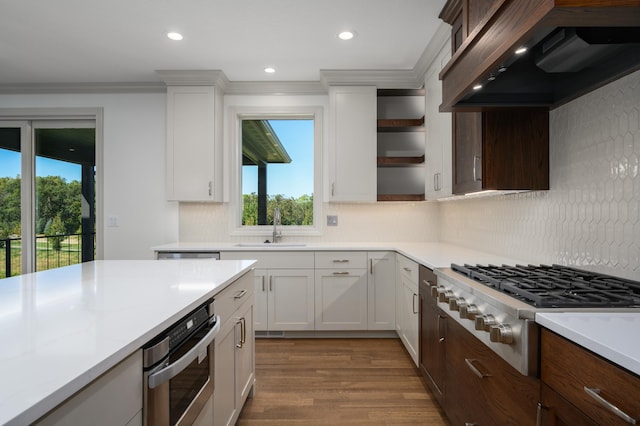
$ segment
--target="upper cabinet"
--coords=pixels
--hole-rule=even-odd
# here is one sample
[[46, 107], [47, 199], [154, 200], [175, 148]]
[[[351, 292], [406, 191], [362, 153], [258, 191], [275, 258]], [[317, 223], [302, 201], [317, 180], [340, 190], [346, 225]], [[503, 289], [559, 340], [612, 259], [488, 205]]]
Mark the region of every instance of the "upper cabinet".
[[426, 154], [425, 161], [425, 171], [426, 179], [425, 183], [426, 199], [431, 200], [452, 196], [452, 114], [447, 112], [440, 112], [439, 107], [442, 100], [442, 89], [441, 82], [438, 76], [439, 72], [449, 59], [451, 55], [450, 39], [446, 39], [440, 51], [425, 73], [425, 118], [426, 126], [425, 150]]
[[464, 194], [487, 190], [549, 190], [549, 131], [548, 112], [544, 109], [532, 109], [518, 108], [516, 109], [480, 112], [454, 113], [454, 127], [453, 150], [454, 161], [453, 180], [453, 194]]
[[640, 7], [637, 0], [612, 0], [587, 2], [583, 0], [543, 0], [521, 1], [493, 0], [448, 0], [439, 16], [452, 26], [452, 40], [453, 56], [440, 75], [443, 85], [442, 111], [484, 111], [491, 107], [520, 106], [554, 108], [640, 68], [640, 57], [637, 53], [640, 42]]
[[220, 71], [157, 71], [167, 84], [167, 182], [167, 200], [200, 202], [207, 201], [219, 202], [223, 200], [222, 134], [223, 86], [222, 82], [226, 79]]
[[372, 202], [376, 201], [376, 97], [376, 88], [372, 86], [336, 86], [329, 88], [329, 100], [330, 104], [329, 127], [329, 200], [333, 202]]
[[221, 154], [220, 143], [216, 143], [216, 125], [215, 121], [216, 107], [216, 88], [212, 86], [170, 86], [167, 90], [167, 196], [169, 200], [186, 201], [222, 201]]
[[377, 201], [421, 201], [425, 199], [425, 173], [424, 169], [425, 157], [425, 94], [424, 89], [379, 89], [378, 93], [377, 104]]

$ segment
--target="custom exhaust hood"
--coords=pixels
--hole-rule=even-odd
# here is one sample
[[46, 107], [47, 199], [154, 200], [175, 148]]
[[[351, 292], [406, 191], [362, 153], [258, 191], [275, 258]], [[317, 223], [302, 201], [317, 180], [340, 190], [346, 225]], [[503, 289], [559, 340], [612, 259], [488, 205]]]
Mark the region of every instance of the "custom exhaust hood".
[[[440, 111], [479, 111], [503, 107], [547, 107], [552, 109], [640, 68], [640, 0], [597, 1], [575, 0], [494, 0], [483, 17], [464, 39], [440, 74], [443, 90], [443, 100]], [[440, 17], [451, 25], [450, 18], [444, 10]]]

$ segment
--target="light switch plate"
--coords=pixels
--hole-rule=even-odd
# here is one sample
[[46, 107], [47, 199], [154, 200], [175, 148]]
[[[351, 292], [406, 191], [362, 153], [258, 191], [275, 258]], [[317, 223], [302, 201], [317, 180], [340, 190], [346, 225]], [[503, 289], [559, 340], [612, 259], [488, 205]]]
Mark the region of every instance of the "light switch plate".
[[337, 226], [338, 224], [338, 216], [336, 215], [327, 215], [327, 226]]

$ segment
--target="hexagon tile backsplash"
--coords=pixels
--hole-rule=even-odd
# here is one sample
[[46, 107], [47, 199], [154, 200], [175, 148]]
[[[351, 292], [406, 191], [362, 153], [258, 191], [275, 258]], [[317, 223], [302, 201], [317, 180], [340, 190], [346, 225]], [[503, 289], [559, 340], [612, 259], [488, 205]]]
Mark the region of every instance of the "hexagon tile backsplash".
[[440, 240], [517, 258], [530, 263], [554, 263], [583, 267], [633, 279], [640, 280], [640, 70], [550, 112], [550, 190], [479, 199], [444, 202], [440, 204]]

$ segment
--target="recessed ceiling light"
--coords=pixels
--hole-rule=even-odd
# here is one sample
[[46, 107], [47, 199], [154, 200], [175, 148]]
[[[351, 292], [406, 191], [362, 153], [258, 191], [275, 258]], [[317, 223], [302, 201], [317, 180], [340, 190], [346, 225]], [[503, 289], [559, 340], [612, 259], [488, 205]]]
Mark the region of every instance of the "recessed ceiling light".
[[266, 67], [264, 70], [264, 72], [269, 73], [275, 73], [275, 68], [271, 67]]
[[175, 32], [169, 32], [168, 34], [167, 32], [167, 37], [172, 40], [179, 41], [183, 39], [183, 38], [182, 34]]
[[521, 47], [519, 48], [514, 52], [519, 55], [524, 53], [528, 50], [527, 49], [526, 47]]
[[343, 31], [338, 34], [338, 38], [339, 38], [342, 40], [350, 40], [354, 38], [356, 34], [352, 31]]
[[482, 86], [481, 84], [475, 84], [477, 85], [473, 86], [473, 90], [479, 90], [483, 87]]

